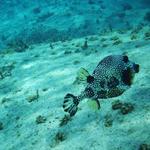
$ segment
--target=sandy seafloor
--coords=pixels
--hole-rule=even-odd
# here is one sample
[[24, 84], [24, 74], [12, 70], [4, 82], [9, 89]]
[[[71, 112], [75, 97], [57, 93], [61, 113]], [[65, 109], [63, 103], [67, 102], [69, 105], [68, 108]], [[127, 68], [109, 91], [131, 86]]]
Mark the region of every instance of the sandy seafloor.
[[[3, 54], [0, 55], [0, 63], [1, 67], [13, 64], [14, 68], [12, 69], [11, 74], [0, 80], [0, 120], [3, 124], [3, 129], [0, 130], [0, 150], [138, 150], [140, 145], [144, 143], [150, 144], [150, 60], [150, 43], [149, 38], [145, 39], [145, 33], [150, 31], [150, 27], [146, 26], [141, 29], [136, 35], [136, 38], [131, 40], [131, 30], [121, 32], [117, 31], [96, 35], [86, 37], [88, 42], [88, 49], [82, 49], [85, 39], [86, 38], [74, 39], [69, 41], [52, 43], [53, 47], [51, 48], [49, 43], [45, 43], [31, 46], [23, 52], [19, 53], [16, 52]], [[130, 89], [120, 96], [115, 98], [105, 100], [101, 100], [101, 109], [97, 111], [92, 110], [87, 104], [86, 100], [79, 105], [79, 110], [77, 113], [66, 125], [60, 126], [60, 123], [65, 114], [62, 107], [64, 95], [69, 92], [77, 95], [84, 89], [84, 85], [73, 84], [76, 78], [76, 74], [80, 67], [84, 67], [91, 73], [95, 68], [99, 61], [106, 56], [113, 54], [123, 54], [121, 53], [127, 54], [130, 60], [140, 64], [140, 72], [135, 77], [134, 82]], [[112, 102], [117, 101], [132, 103], [134, 107], [133, 111], [125, 115], [121, 114], [119, 110], [112, 110]], [[112, 120], [112, 125], [105, 127], [105, 119], [108, 115]], [[27, 101], [30, 97], [35, 95], [38, 89], [39, 97], [35, 100], [31, 102]], [[112, 38], [112, 37], [117, 36], [122, 42], [116, 46]], [[37, 124], [36, 119], [39, 115], [44, 116], [44, 122]]]

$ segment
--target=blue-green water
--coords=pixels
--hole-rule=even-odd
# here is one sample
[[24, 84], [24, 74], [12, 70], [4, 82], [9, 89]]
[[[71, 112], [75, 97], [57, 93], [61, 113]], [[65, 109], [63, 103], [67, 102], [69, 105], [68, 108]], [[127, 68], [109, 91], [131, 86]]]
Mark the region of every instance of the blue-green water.
[[11, 1], [8, 0], [0, 2], [0, 11], [1, 21], [0, 28], [1, 38], [0, 36], [1, 47], [5, 45], [10, 45], [15, 40], [21, 40], [29, 44], [35, 43], [39, 43], [47, 41], [53, 41], [64, 40], [81, 37], [93, 34], [99, 34], [102, 32], [118, 29], [124, 29], [128, 30], [137, 26], [141, 26], [150, 23], [150, 14], [149, 10], [150, 4], [149, 0], [136, 0], [138, 1], [130, 0], [125, 1], [121, 0], [85, 0], [81, 1], [77, 0], [64, 1], [60, 0], [50, 0], [32, 1], [30, 2], [27, 0], [22, 1], [18, 0]]
[[[0, 3], [0, 98], [0, 150], [35, 150], [39, 149], [44, 150], [150, 150], [150, 64], [149, 60], [150, 56], [150, 0], [51, 0], [36, 0], [32, 1], [26, 0], [1, 0]], [[81, 67], [86, 68], [90, 76], [98, 64], [102, 59], [110, 55], [121, 55], [128, 56], [129, 60], [140, 65], [139, 72], [135, 76], [130, 88], [120, 95], [112, 98], [99, 99], [100, 107], [98, 110], [89, 103], [89, 99], [85, 99], [79, 104], [77, 114], [71, 118], [63, 108], [63, 102], [66, 94], [70, 93], [78, 96], [85, 89], [87, 82], [81, 83], [77, 77]]]

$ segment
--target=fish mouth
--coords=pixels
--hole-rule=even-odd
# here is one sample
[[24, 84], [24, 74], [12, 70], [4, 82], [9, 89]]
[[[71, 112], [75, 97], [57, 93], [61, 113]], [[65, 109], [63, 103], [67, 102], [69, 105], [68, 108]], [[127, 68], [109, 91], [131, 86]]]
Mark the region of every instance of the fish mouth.
[[138, 73], [140, 69], [140, 65], [138, 64], [134, 64], [134, 67], [135, 73]]

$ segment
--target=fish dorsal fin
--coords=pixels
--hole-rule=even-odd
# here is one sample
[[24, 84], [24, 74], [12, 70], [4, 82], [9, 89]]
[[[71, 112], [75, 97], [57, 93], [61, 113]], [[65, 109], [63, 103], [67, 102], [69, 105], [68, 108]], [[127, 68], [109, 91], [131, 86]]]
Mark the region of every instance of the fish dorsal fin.
[[77, 79], [81, 82], [85, 82], [86, 84], [87, 80], [87, 77], [90, 76], [89, 72], [85, 69], [84, 68], [80, 68], [78, 72], [77, 73]]

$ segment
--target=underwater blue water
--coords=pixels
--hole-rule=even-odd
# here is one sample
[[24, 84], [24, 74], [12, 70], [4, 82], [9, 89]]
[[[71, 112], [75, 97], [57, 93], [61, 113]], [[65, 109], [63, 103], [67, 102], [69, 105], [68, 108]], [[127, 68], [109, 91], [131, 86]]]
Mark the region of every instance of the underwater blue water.
[[[150, 150], [150, 64], [149, 60], [150, 56], [150, 0], [31, 0], [0, 0], [0, 150], [98, 150]], [[89, 104], [87, 99], [79, 104], [78, 113], [72, 117], [63, 109], [63, 102], [67, 93], [78, 95], [83, 91], [88, 82], [80, 83], [78, 70], [82, 67], [83, 75], [85, 80], [85, 74], [91, 75], [95, 68], [102, 59], [110, 55], [120, 55], [127, 56], [131, 61], [140, 66], [139, 73], [135, 75], [134, 82], [132, 82], [131, 87], [121, 95], [105, 100], [100, 100], [100, 106], [95, 103]], [[66, 99], [74, 98], [76, 100], [75, 96], [69, 95]], [[90, 76], [87, 81], [92, 82], [93, 78]], [[136, 64], [136, 68], [129, 66], [134, 70], [139, 70]], [[127, 79], [129, 74], [125, 76], [125, 81], [129, 80]], [[117, 81], [112, 80], [113, 84]], [[101, 107], [98, 111], [97, 107]]]
[[0, 14], [1, 18], [0, 23], [0, 40], [1, 46], [7, 46], [12, 44], [14, 40], [20, 40], [25, 42], [28, 44], [39, 43], [47, 41], [54, 41], [70, 39], [103, 32], [104, 30], [123, 29], [129, 29], [135, 26], [139, 26], [143, 24], [149, 24], [150, 20], [149, 14], [145, 19], [145, 15], [150, 12], [149, 11], [150, 4], [149, 0], [112, 0], [82, 0], [84, 1], [76, 0], [77, 1], [72, 0], [68, 1], [60, 0], [39, 0], [32, 1], [24, 0], [25, 1], [17, 0], [1, 0], [0, 5]]

